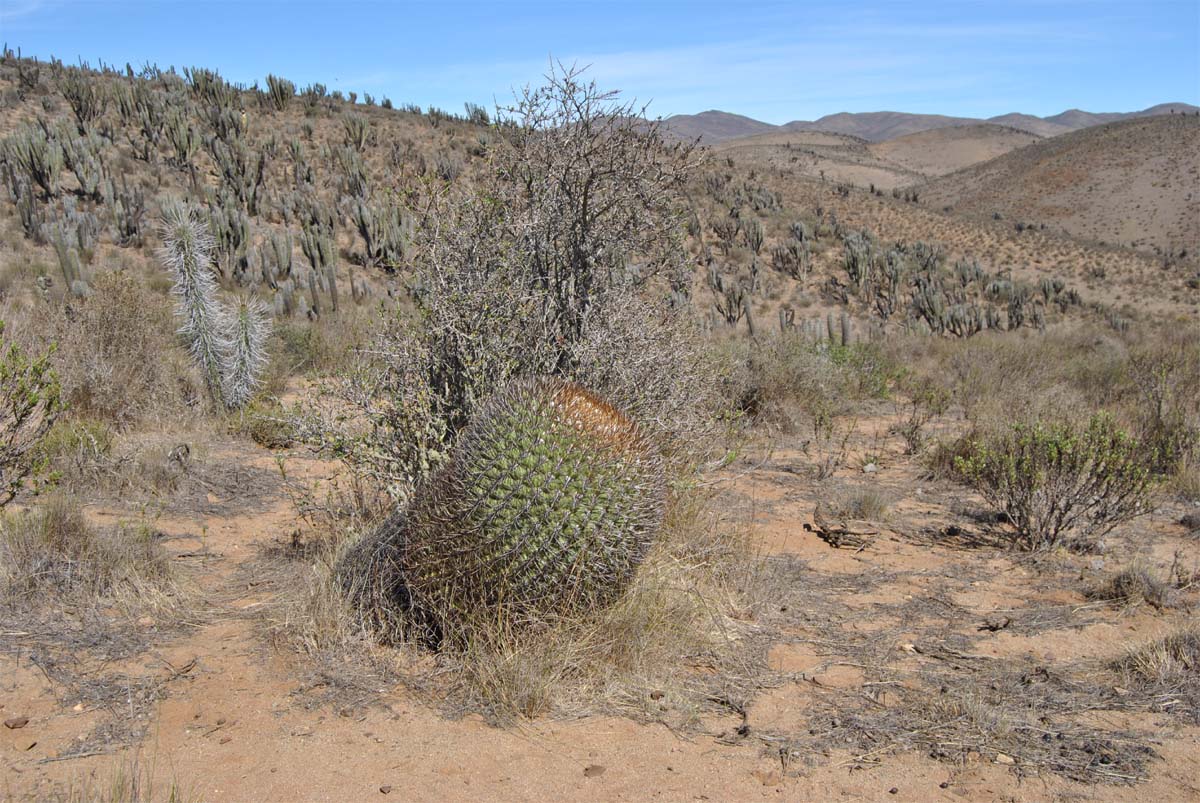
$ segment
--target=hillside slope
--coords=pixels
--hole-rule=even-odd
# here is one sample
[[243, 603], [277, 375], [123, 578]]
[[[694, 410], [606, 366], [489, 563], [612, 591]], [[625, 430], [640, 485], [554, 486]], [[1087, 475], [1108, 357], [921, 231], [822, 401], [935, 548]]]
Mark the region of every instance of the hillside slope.
[[937, 177], [998, 156], [1039, 141], [1041, 137], [1012, 128], [988, 124], [954, 126], [919, 132], [876, 143], [855, 136], [811, 130], [778, 131], [725, 140], [713, 146], [715, 152], [734, 157], [754, 166], [787, 169], [804, 176], [866, 188], [872, 186], [885, 191]]
[[1068, 133], [1074, 129], [1066, 125], [1052, 122], [1032, 115], [1016, 112], [988, 118], [987, 123], [1014, 128], [1044, 137], [1056, 136], [1064, 133]]
[[990, 217], [999, 214], [1016, 222], [1044, 225], [1084, 239], [1129, 245], [1144, 250], [1194, 248], [1200, 247], [1200, 117], [1171, 114], [1119, 121], [1045, 140], [931, 181], [921, 189], [922, 200], [932, 207], [951, 207], [955, 212]]
[[716, 153], [737, 159], [740, 163], [760, 169], [784, 171], [810, 178], [862, 187], [875, 186], [883, 191], [920, 181], [926, 174], [913, 171], [894, 162], [881, 158], [873, 152], [871, 143], [857, 137], [829, 132], [800, 130], [778, 131], [728, 140], [713, 147]]
[[871, 145], [869, 149], [877, 157], [894, 163], [906, 169], [928, 176], [940, 176], [1005, 154], [1040, 141], [1042, 137], [1013, 128], [988, 124], [959, 126], [922, 131]]

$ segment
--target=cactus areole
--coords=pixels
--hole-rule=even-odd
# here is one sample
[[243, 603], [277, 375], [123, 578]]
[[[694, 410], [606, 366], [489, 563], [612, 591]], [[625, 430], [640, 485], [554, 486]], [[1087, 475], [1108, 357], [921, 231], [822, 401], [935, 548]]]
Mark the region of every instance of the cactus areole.
[[487, 402], [463, 432], [448, 466], [418, 491], [411, 508], [402, 549], [405, 580], [416, 604], [444, 618], [470, 617], [495, 608], [531, 613], [559, 613], [613, 602], [631, 580], [661, 527], [665, 494], [663, 465], [656, 451], [629, 417], [590, 391], [563, 380], [541, 377], [516, 381]]

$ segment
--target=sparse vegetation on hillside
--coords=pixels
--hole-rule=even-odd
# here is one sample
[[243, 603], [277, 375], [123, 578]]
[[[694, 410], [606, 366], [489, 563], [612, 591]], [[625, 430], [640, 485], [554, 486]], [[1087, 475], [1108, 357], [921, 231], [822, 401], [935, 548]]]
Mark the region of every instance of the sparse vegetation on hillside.
[[[566, 68], [497, 110], [467, 104], [462, 115], [302, 86], [272, 73], [262, 86], [235, 86], [210, 69], [75, 67], [0, 57], [0, 310], [6, 323], [0, 397], [8, 397], [5, 515], [0, 523], [0, 661], [6, 686], [8, 759], [39, 800], [62, 793], [63, 770], [157, 738], [183, 774], [250, 796], [287, 797], [341, 760], [392, 774], [347, 779], [344, 795], [461, 793], [458, 777], [391, 772], [404, 761], [487, 752], [547, 786], [584, 780], [601, 793], [602, 756], [621, 740], [607, 771], [624, 783], [672, 750], [661, 793], [745, 796], [744, 775], [802, 796], [801, 783], [876, 783], [899, 762], [942, 761], [951, 795], [983, 772], [998, 791], [1034, 774], [1050, 795], [1116, 795], [1101, 783], [1175, 791], [1197, 698], [1189, 617], [1200, 587], [1189, 550], [1200, 487], [1200, 346], [1187, 279], [1197, 252], [1162, 258], [1079, 241], [1024, 217], [974, 219], [938, 209], [926, 189], [873, 181], [879, 148], [817, 131], [710, 152], [672, 142], [636, 108]], [[567, 714], [577, 721], [537, 731], [552, 749], [524, 752], [527, 729], [483, 729], [467, 712], [496, 725]], [[1176, 635], [1125, 655], [1132, 626]], [[909, 775], [913, 797], [936, 795], [933, 764]], [[252, 742], [258, 766], [229, 761]]]

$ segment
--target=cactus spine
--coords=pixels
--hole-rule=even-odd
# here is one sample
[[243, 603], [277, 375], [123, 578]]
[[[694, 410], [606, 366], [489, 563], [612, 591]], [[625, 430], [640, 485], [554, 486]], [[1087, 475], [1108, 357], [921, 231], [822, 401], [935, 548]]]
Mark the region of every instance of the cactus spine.
[[632, 421], [616, 408], [579, 386], [552, 377], [519, 380], [487, 403], [461, 436], [449, 466], [417, 492], [400, 534], [401, 562], [408, 590], [417, 606], [443, 620], [461, 620], [481, 610], [543, 613], [585, 608], [613, 601], [630, 581], [661, 526], [665, 495], [660, 458]]

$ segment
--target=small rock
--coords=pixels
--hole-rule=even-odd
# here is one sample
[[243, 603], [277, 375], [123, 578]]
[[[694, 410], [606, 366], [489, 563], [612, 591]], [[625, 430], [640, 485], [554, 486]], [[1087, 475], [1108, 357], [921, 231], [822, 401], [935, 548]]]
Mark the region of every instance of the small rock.
[[20, 716], [7, 719], [4, 722], [5, 727], [9, 729], [19, 729], [25, 727], [29, 722], [28, 717]]
[[226, 737], [222, 737], [219, 741], [219, 744], [225, 744], [229, 743], [232, 739], [232, 737], [228, 736], [224, 736]]
[[386, 795], [392, 791], [393, 787], [390, 785], [383, 785], [379, 787], [379, 793]]
[[585, 777], [595, 777], [604, 773], [606, 769], [603, 765], [591, 764], [584, 768], [583, 773]]
[[1012, 757], [1002, 753], [997, 753], [995, 759], [995, 763], [1000, 764], [1011, 765], [1015, 764], [1015, 759]]
[[662, 691], [655, 690], [650, 693], [650, 699], [655, 701], [663, 699], [664, 695]]
[[888, 790], [888, 793], [893, 795], [897, 794], [899, 790], [898, 789], [897, 787], [893, 787]]
[[867, 464], [863, 468], [863, 472], [869, 474], [878, 472], [879, 469], [876, 463], [872, 462]]

